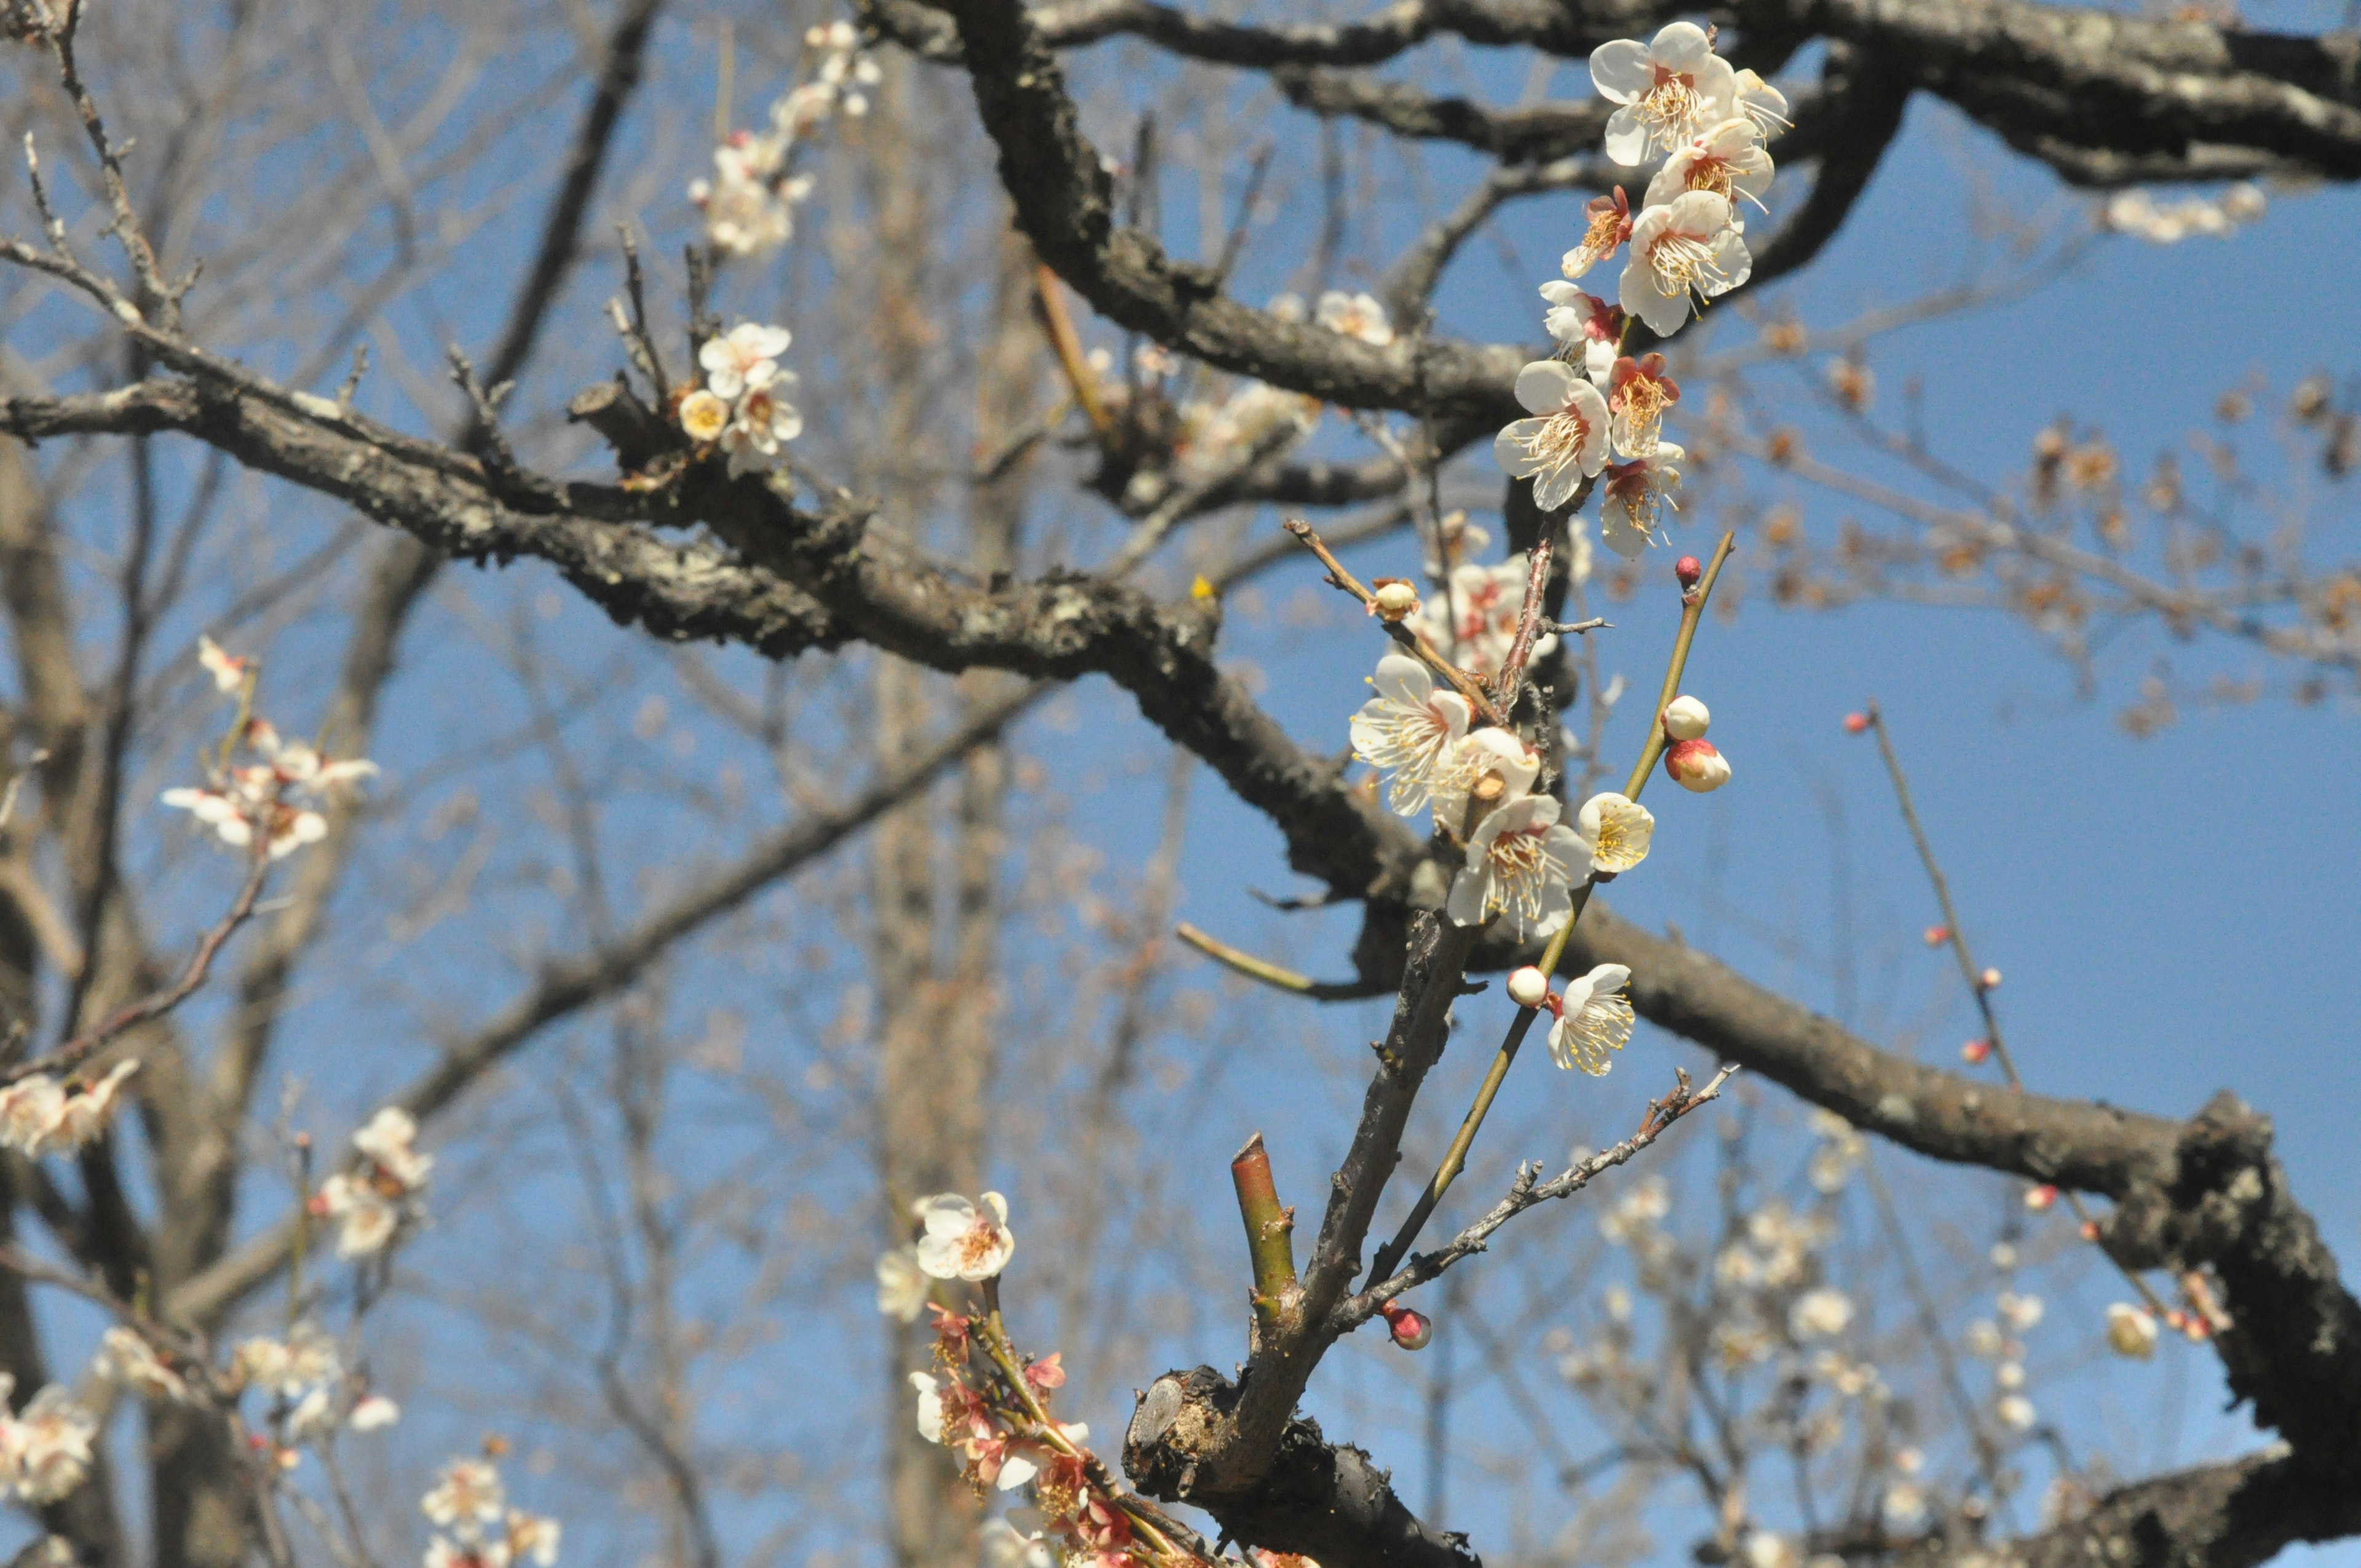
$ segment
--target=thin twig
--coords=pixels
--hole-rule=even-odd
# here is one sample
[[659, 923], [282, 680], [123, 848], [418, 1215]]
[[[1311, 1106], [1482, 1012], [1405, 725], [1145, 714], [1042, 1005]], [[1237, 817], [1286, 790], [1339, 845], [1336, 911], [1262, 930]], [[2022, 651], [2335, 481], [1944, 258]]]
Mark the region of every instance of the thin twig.
[[[1479, 681], [1442, 655], [1427, 640], [1402, 622], [1383, 621], [1388, 635], [1416, 656], [1452, 685], [1488, 724], [1507, 728], [1508, 720]], [[1289, 519], [1283, 526], [1317, 556], [1328, 570], [1328, 582], [1368, 607], [1374, 604], [1374, 594], [1347, 570], [1308, 523], [1300, 519]]]

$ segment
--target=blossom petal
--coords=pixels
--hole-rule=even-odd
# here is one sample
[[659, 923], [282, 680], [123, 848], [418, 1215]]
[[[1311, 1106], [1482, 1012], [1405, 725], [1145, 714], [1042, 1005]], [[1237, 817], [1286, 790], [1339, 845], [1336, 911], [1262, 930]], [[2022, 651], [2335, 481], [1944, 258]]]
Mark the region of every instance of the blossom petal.
[[1575, 373], [1563, 361], [1551, 359], [1528, 362], [1520, 372], [1514, 386], [1518, 401], [1531, 413], [1544, 416], [1557, 413], [1567, 406], [1574, 387], [1580, 384]]
[[1627, 104], [1648, 91], [1654, 79], [1648, 48], [1635, 39], [1615, 39], [1595, 48], [1588, 60], [1593, 85], [1601, 95], [1619, 104]]
[[1434, 690], [1433, 677], [1425, 665], [1416, 658], [1398, 653], [1388, 653], [1379, 660], [1371, 679], [1372, 685], [1386, 697], [1408, 707], [1423, 707]]

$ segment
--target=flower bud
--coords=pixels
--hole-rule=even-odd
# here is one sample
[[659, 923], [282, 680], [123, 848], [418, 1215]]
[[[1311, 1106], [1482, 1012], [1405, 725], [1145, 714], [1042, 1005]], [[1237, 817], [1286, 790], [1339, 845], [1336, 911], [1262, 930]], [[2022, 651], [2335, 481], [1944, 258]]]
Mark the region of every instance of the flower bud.
[[1422, 1314], [1389, 1300], [1380, 1310], [1388, 1322], [1390, 1333], [1397, 1345], [1406, 1350], [1415, 1351], [1423, 1348], [1431, 1340], [1433, 1329], [1431, 1321]]
[[2002, 984], [2002, 975], [1999, 970], [1988, 967], [1982, 971], [1978, 981], [1982, 989], [1987, 991], [1997, 989]]
[[1675, 782], [1693, 793], [1711, 793], [1728, 782], [1731, 774], [1730, 765], [1710, 742], [1703, 740], [1684, 740], [1670, 747], [1665, 755], [1665, 769]]
[[2055, 1204], [2059, 1195], [2059, 1189], [2053, 1184], [2045, 1183], [2029, 1189], [2025, 1195], [2025, 1203], [2027, 1208], [2036, 1212], [2045, 1212]]
[[1684, 555], [1676, 561], [1675, 567], [1676, 577], [1684, 590], [1696, 588], [1703, 574], [1702, 565], [1695, 555]]
[[1707, 732], [1709, 722], [1709, 711], [1701, 701], [1690, 696], [1684, 695], [1676, 697], [1663, 710], [1662, 722], [1668, 738], [1676, 742], [1702, 739]]
[[2084, 1221], [2080, 1227], [2081, 1237], [2085, 1242], [2096, 1244], [2100, 1239], [2100, 1229], [2096, 1221]]
[[1843, 721], [1844, 727], [1849, 733], [1859, 734], [1864, 732], [1869, 727], [1870, 720], [1866, 713], [1855, 712], [1847, 715]]
[[2158, 1326], [2153, 1315], [2144, 1309], [2117, 1301], [2107, 1308], [2107, 1340], [2115, 1353], [2127, 1357], [2145, 1360], [2152, 1357], [2158, 1337]]
[[1960, 1053], [1963, 1060], [1972, 1065], [1982, 1063], [1990, 1058], [1992, 1050], [1991, 1041], [1984, 1039], [1974, 1039], [1967, 1042], [1962, 1046]]
[[1548, 980], [1537, 967], [1527, 965], [1515, 970], [1508, 978], [1507, 990], [1511, 1000], [1523, 1008], [1539, 1008], [1548, 997]]
[[1416, 614], [1420, 607], [1420, 598], [1414, 584], [1408, 579], [1395, 578], [1378, 578], [1373, 584], [1373, 595], [1367, 611], [1389, 622], [1398, 622]]
[[1949, 940], [1951, 933], [1946, 925], [1932, 925], [1926, 928], [1924, 934], [1924, 942], [1930, 948], [1938, 947]]

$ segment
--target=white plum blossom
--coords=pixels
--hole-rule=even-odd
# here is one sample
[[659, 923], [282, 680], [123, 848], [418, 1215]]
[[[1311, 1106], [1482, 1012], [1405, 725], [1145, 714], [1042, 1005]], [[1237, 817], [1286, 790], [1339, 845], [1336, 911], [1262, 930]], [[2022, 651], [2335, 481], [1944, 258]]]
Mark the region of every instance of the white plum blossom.
[[1466, 831], [1469, 801], [1487, 779], [1498, 779], [1498, 794], [1485, 790], [1486, 798], [1498, 802], [1512, 801], [1527, 794], [1540, 773], [1542, 760], [1538, 752], [1508, 729], [1488, 727], [1472, 731], [1456, 743], [1447, 762], [1437, 770], [1433, 785], [1432, 802], [1437, 823], [1455, 836]]
[[1713, 52], [1712, 40], [1704, 29], [1692, 23], [1678, 20], [1664, 27], [1645, 45], [1631, 39], [1614, 39], [1593, 49], [1589, 63], [1593, 84], [1600, 94], [1619, 105], [1606, 126], [1605, 150], [1611, 160], [1631, 168], [1675, 149], [1736, 111], [1737, 91], [1734, 69]]
[[353, 1171], [334, 1173], [322, 1185], [310, 1204], [313, 1213], [339, 1222], [338, 1255], [346, 1259], [374, 1255], [385, 1249], [404, 1223], [422, 1218], [424, 1207], [419, 1196], [434, 1166], [434, 1157], [413, 1148], [417, 1129], [414, 1119], [402, 1108], [382, 1107], [351, 1140], [362, 1160]]
[[1458, 762], [1458, 743], [1467, 733], [1473, 711], [1466, 698], [1452, 689], [1437, 689], [1434, 676], [1421, 661], [1397, 652], [1382, 656], [1369, 683], [1378, 694], [1365, 703], [1351, 721], [1350, 733], [1356, 758], [1391, 774], [1387, 795], [1388, 806], [1399, 815], [1412, 816], [1424, 807]]
[[1515, 389], [1518, 400], [1533, 417], [1510, 422], [1496, 436], [1495, 461], [1512, 477], [1534, 479], [1534, 503], [1545, 512], [1565, 505], [1584, 477], [1597, 475], [1607, 462], [1609, 413], [1604, 398], [1591, 380], [1559, 360], [1528, 363], [1519, 374]]
[[782, 444], [799, 436], [804, 426], [799, 411], [781, 396], [796, 385], [794, 373], [782, 371], [768, 385], [748, 390], [738, 401], [733, 420], [721, 434], [719, 445], [728, 457], [727, 470], [731, 477], [776, 468], [783, 456]]
[[366, 1432], [383, 1429], [398, 1422], [401, 1411], [397, 1402], [383, 1395], [370, 1394], [357, 1401], [346, 1422], [354, 1431]]
[[1579, 362], [1594, 385], [1606, 385], [1616, 359], [1626, 317], [1621, 308], [1566, 282], [1554, 280], [1540, 284], [1540, 292], [1550, 306], [1543, 317], [1543, 328], [1560, 345], [1560, 353], [1571, 362]]
[[1554, 1060], [1563, 1069], [1577, 1069], [1593, 1077], [1605, 1076], [1610, 1066], [1609, 1051], [1619, 1051], [1628, 1043], [1634, 1025], [1634, 1012], [1627, 997], [1620, 993], [1631, 977], [1626, 965], [1600, 964], [1585, 975], [1569, 981], [1546, 1042]]
[[352, 1135], [354, 1148], [372, 1162], [379, 1173], [412, 1190], [424, 1184], [434, 1164], [434, 1157], [418, 1152], [413, 1146], [419, 1130], [413, 1116], [399, 1106], [383, 1106], [368, 1121]]
[[1627, 192], [1619, 184], [1610, 194], [1594, 198], [1586, 205], [1586, 227], [1583, 238], [1562, 257], [1561, 270], [1568, 280], [1582, 278], [1590, 269], [1614, 254], [1630, 237], [1633, 225]]
[[1738, 112], [1752, 121], [1766, 138], [1773, 137], [1792, 125], [1787, 115], [1788, 102], [1782, 93], [1752, 69], [1741, 69], [1734, 73], [1734, 90]]
[[879, 1312], [905, 1323], [915, 1321], [928, 1299], [929, 1283], [912, 1246], [893, 1248], [880, 1255], [875, 1263], [876, 1301]]
[[1499, 916], [1503, 936], [1514, 942], [1551, 937], [1572, 917], [1570, 882], [1583, 849], [1572, 829], [1558, 821], [1560, 804], [1554, 796], [1525, 795], [1495, 806], [1477, 826], [1467, 846], [1466, 865], [1455, 874], [1446, 909], [1455, 925], [1474, 926]]
[[252, 657], [229, 656], [210, 636], [201, 634], [198, 643], [199, 663], [212, 678], [217, 691], [224, 695], [235, 695], [239, 691], [249, 674], [256, 669], [258, 661]]
[[2106, 1337], [2112, 1349], [2120, 1355], [2143, 1360], [2152, 1357], [2159, 1337], [2159, 1328], [2155, 1315], [2143, 1308], [2116, 1301], [2106, 1309]]
[[[1479, 675], [1488, 676], [1499, 671], [1511, 649], [1521, 613], [1529, 571], [1529, 558], [1521, 553], [1490, 567], [1466, 562], [1453, 567], [1446, 576], [1443, 591], [1425, 599], [1419, 613], [1406, 622], [1455, 663]], [[1554, 634], [1536, 638], [1531, 656], [1543, 657], [1556, 645]], [[1587, 571], [1578, 555], [1569, 564], [1578, 581]]]
[[787, 329], [748, 322], [708, 340], [699, 347], [698, 359], [707, 375], [707, 388], [718, 398], [732, 401], [747, 390], [766, 386], [781, 373], [777, 359], [789, 347], [793, 337]]
[[1332, 290], [1321, 295], [1315, 309], [1315, 319], [1322, 327], [1375, 346], [1385, 346], [1393, 341], [1394, 334], [1389, 314], [1383, 304], [1367, 292], [1350, 295]]
[[[365, 759], [331, 757], [306, 740], [284, 739], [268, 720], [252, 717], [234, 738], [260, 762], [244, 764], [217, 763], [203, 786], [169, 788], [159, 797], [166, 807], [189, 811], [196, 822], [233, 848], [250, 850], [259, 836], [270, 859], [277, 860], [327, 835], [327, 820], [308, 804], [377, 773], [376, 764]], [[201, 638], [201, 659], [210, 641]], [[233, 661], [243, 668], [251, 661]]]
[[497, 1467], [483, 1460], [458, 1457], [447, 1462], [439, 1474], [436, 1485], [421, 1498], [422, 1512], [437, 1526], [470, 1534], [485, 1524], [501, 1521], [506, 1510], [506, 1493]]
[[1634, 220], [1630, 240], [1630, 255], [1619, 283], [1619, 302], [1662, 336], [1671, 336], [1689, 320], [1697, 301], [1715, 298], [1746, 282], [1752, 264], [1741, 232], [1734, 226], [1731, 202], [1714, 191], [1686, 191], [1664, 205], [1649, 207]]
[[1999, 1399], [1994, 1405], [1994, 1413], [2003, 1424], [2012, 1430], [2021, 1431], [2030, 1429], [2038, 1420], [2037, 1410], [2032, 1402], [2021, 1394], [2009, 1394]]
[[60, 1385], [45, 1386], [13, 1419], [5, 1413], [14, 1378], [0, 1373], [0, 1461], [14, 1461], [0, 1464], [0, 1492], [11, 1486], [23, 1500], [38, 1507], [55, 1502], [73, 1492], [85, 1479], [93, 1459], [93, 1442], [100, 1427], [96, 1417]]
[[1653, 836], [1653, 816], [1645, 808], [1618, 792], [1602, 792], [1590, 797], [1580, 809], [1575, 829], [1589, 857], [1590, 870], [1595, 873], [1616, 874], [1637, 866], [1647, 855]]
[[106, 1330], [91, 1367], [94, 1376], [147, 1398], [182, 1403], [192, 1402], [191, 1392], [184, 1379], [160, 1358], [147, 1339], [129, 1327], [118, 1324]]
[[2022, 1334], [2038, 1324], [2044, 1315], [2045, 1308], [2042, 1299], [2037, 1296], [2004, 1291], [1995, 1298], [1995, 1306], [2003, 1321], [2015, 1332]]
[[75, 1151], [95, 1139], [106, 1125], [122, 1084], [140, 1065], [136, 1058], [119, 1061], [95, 1083], [72, 1077], [62, 1082], [45, 1073], [35, 1072], [0, 1089], [0, 1148], [13, 1148], [29, 1157]]
[[1006, 1223], [1008, 1208], [1001, 1193], [983, 1192], [981, 1206], [958, 1194], [940, 1194], [920, 1201], [915, 1211], [926, 1228], [917, 1248], [918, 1266], [931, 1278], [979, 1281], [997, 1276], [1008, 1265], [1016, 1241]]
[[1686, 461], [1686, 451], [1676, 444], [1659, 440], [1651, 456], [1624, 463], [1609, 463], [1601, 514], [1601, 539], [1608, 548], [1625, 559], [1636, 559], [1657, 542], [1663, 508], [1677, 505], [1670, 498], [1681, 484], [1681, 464]]
[[680, 402], [677, 417], [684, 433], [698, 444], [707, 444], [718, 440], [730, 422], [732, 411], [729, 403], [707, 389], [699, 388], [688, 392]]
[[1850, 1298], [1840, 1291], [1825, 1286], [1804, 1292], [1790, 1308], [1789, 1328], [1796, 1339], [1830, 1338], [1843, 1332], [1854, 1317], [1854, 1309]]
[[1651, 353], [1641, 358], [1621, 356], [1611, 363], [1607, 384], [1610, 440], [1615, 450], [1626, 458], [1652, 457], [1660, 446], [1663, 418], [1682, 397], [1678, 384], [1665, 371], [1665, 359], [1661, 354]]
[[916, 1394], [915, 1421], [917, 1433], [928, 1442], [939, 1444], [944, 1443], [945, 1418], [941, 1382], [933, 1374], [915, 1370], [906, 1376]]
[[1774, 164], [1762, 145], [1763, 132], [1753, 121], [1741, 115], [1723, 121], [1675, 150], [1650, 181], [1643, 199], [1646, 208], [1665, 205], [1686, 192], [1709, 190], [1730, 202], [1734, 225], [1742, 228], [1742, 215], [1737, 207], [1741, 197], [1760, 211], [1767, 211], [1761, 199], [1773, 179]]

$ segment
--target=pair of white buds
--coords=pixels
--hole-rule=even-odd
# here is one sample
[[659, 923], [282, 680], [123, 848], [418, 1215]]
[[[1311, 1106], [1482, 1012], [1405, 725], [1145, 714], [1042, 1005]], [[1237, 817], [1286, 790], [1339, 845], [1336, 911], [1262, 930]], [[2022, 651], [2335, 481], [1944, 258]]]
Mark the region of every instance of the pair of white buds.
[[1684, 694], [1666, 706], [1660, 718], [1669, 743], [1664, 754], [1665, 770], [1675, 782], [1694, 793], [1709, 793], [1728, 783], [1732, 773], [1729, 761], [1704, 737], [1710, 722], [1709, 711], [1700, 700]]

